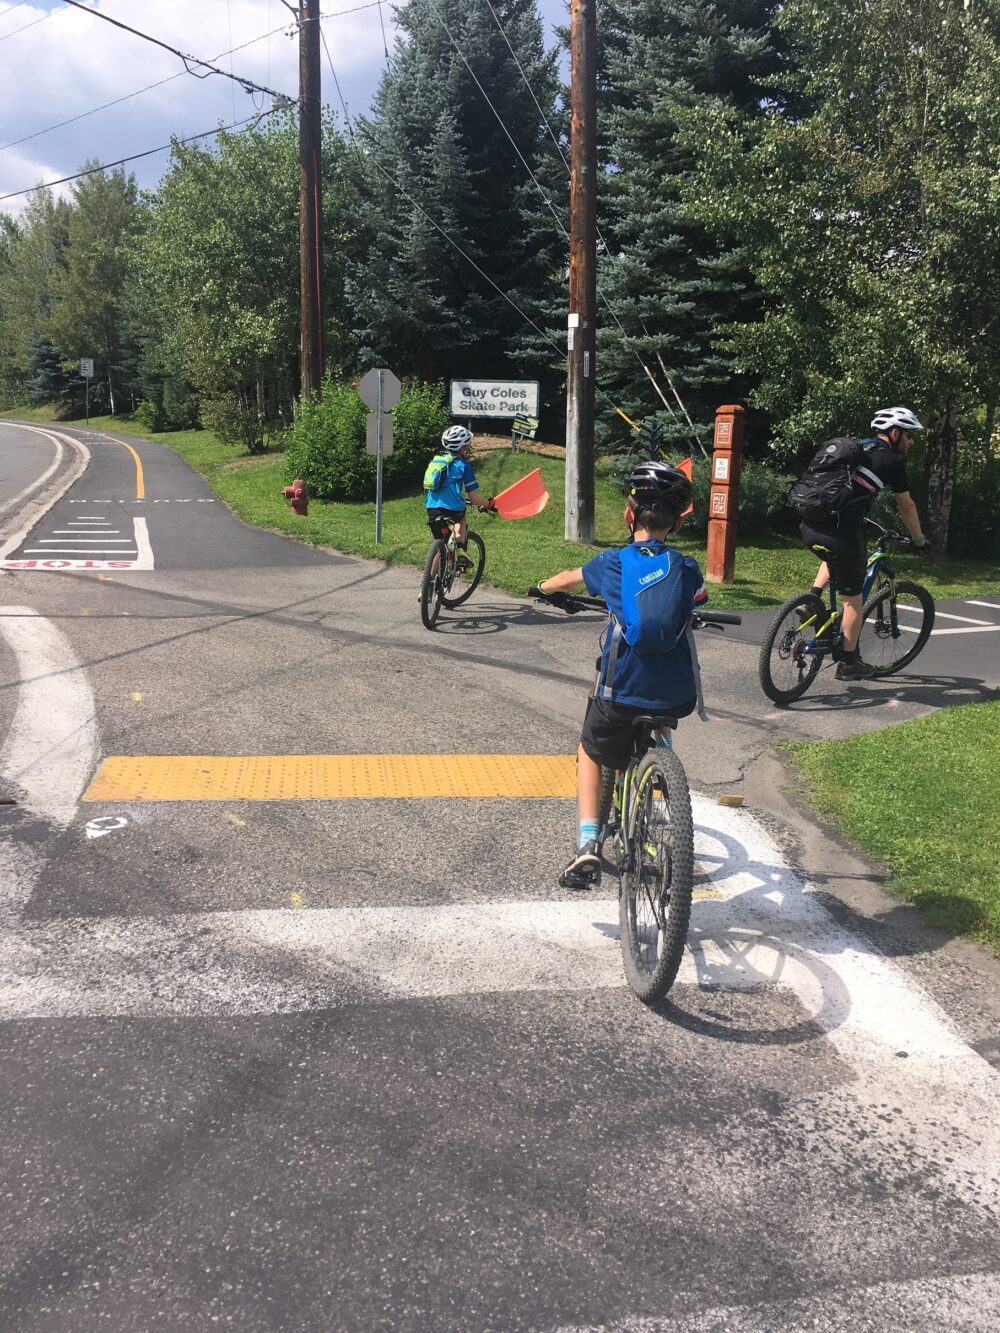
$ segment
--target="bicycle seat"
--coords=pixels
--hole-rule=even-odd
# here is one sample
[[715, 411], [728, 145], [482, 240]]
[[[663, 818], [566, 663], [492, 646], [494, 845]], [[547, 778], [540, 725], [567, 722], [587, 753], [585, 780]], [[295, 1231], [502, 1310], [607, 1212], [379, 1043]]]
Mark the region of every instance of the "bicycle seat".
[[829, 557], [832, 553], [828, 547], [818, 543], [813, 543], [809, 549], [815, 554], [823, 558]]
[[635, 734], [642, 734], [655, 729], [676, 729], [678, 725], [678, 720], [675, 716], [663, 714], [658, 715], [646, 714], [641, 714], [632, 719], [632, 729]]

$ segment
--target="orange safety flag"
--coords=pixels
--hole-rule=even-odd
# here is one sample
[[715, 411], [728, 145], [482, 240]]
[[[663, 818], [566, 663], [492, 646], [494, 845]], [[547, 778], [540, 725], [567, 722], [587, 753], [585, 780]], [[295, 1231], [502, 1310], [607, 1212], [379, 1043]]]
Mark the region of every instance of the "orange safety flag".
[[[689, 457], [675, 465], [691, 482], [692, 478], [692, 459]], [[693, 512], [694, 507], [692, 502], [683, 512], [682, 517]]]
[[548, 504], [550, 496], [542, 480], [540, 469], [536, 468], [494, 497], [494, 502], [499, 513], [504, 519], [515, 520], [536, 516], [542, 512]]

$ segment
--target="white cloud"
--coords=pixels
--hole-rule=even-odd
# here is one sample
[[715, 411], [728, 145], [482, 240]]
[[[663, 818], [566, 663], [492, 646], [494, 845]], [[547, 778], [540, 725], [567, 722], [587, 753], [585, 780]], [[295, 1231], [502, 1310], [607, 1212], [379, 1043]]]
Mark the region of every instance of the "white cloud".
[[[0, 15], [0, 144], [11, 143], [162, 79], [171, 79], [155, 89], [0, 152], [0, 195], [75, 172], [88, 157], [110, 162], [167, 143], [171, 135], [188, 136], [249, 115], [263, 102], [219, 74], [200, 79], [184, 74], [181, 62], [168, 52], [70, 6], [47, 0], [33, 0], [15, 12]], [[90, 6], [200, 58], [210, 60], [233, 47], [253, 43], [214, 62], [280, 92], [295, 96], [298, 82], [298, 48], [293, 17], [279, 0], [98, 0]], [[363, 0], [323, 0], [324, 32], [351, 114], [367, 108], [385, 63], [378, 7], [345, 13]], [[133, 164], [141, 185], [154, 186], [168, 158], [165, 154]], [[324, 100], [339, 107], [324, 54]], [[56, 8], [52, 17], [4, 40], [5, 35]], [[384, 3], [383, 16], [391, 45], [394, 30], [392, 5]], [[19, 213], [24, 197], [0, 203], [1, 209]]]

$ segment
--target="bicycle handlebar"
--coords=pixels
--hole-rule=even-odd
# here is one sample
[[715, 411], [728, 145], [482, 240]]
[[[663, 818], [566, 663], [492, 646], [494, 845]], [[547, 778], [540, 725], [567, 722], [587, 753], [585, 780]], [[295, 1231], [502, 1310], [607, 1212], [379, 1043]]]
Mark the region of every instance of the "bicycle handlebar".
[[[546, 594], [536, 585], [528, 589], [529, 596], [562, 610], [567, 614], [576, 614], [582, 611], [597, 611], [608, 614], [607, 604], [601, 598], [558, 592]], [[713, 611], [695, 608], [692, 615], [692, 624], [696, 629], [704, 625], [721, 627], [728, 624], [738, 625], [742, 623], [742, 617], [739, 613], [728, 611]]]
[[865, 522], [876, 529], [880, 534], [882, 540], [889, 541], [897, 541], [905, 545], [914, 545], [912, 539], [909, 535], [890, 529], [886, 528], [870, 517], [866, 517]]

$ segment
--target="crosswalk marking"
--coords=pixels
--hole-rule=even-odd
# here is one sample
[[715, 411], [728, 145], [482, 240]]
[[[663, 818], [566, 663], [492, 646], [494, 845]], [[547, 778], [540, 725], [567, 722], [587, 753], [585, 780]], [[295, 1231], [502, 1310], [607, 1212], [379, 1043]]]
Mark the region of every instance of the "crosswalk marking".
[[575, 758], [563, 755], [435, 755], [109, 756], [84, 794], [85, 801], [252, 801], [405, 798], [571, 798], [575, 793]]

